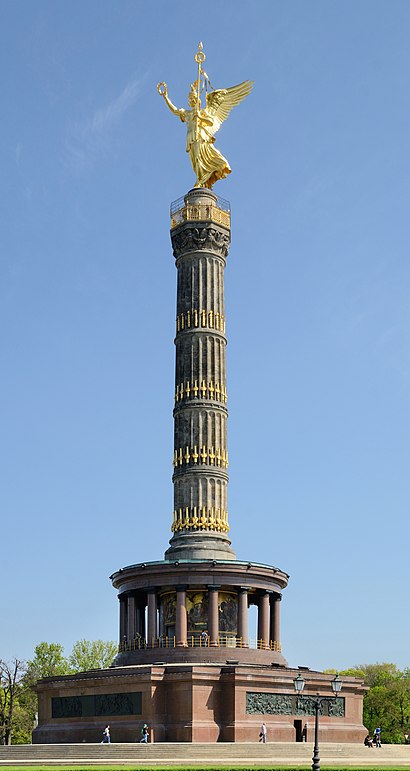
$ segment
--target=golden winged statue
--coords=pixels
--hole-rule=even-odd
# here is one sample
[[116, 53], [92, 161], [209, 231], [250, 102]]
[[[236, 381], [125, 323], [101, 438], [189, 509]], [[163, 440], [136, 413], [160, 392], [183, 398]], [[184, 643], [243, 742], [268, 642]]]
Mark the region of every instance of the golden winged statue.
[[[206, 58], [200, 42], [194, 58], [198, 65], [198, 74], [197, 79], [191, 86], [188, 96], [189, 109], [178, 108], [169, 100], [167, 85], [163, 82], [159, 83], [157, 87], [158, 91], [165, 101], [172, 113], [180, 117], [181, 121], [186, 123], [187, 129], [186, 151], [189, 153], [193, 169], [196, 175], [196, 181], [194, 187], [202, 187], [211, 188], [216, 181], [224, 178], [231, 173], [231, 168], [226, 158], [214, 147], [215, 135], [234, 107], [240, 103], [250, 92], [253, 86], [253, 82], [248, 80], [238, 85], [225, 89], [213, 89], [208, 76], [201, 66]], [[202, 109], [201, 95], [205, 89], [206, 95], [206, 105]]]

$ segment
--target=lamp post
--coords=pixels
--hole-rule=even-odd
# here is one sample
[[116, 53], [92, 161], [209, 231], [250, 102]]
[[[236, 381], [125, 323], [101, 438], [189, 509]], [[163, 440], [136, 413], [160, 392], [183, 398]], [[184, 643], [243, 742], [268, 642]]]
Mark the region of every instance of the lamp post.
[[[312, 761], [312, 771], [320, 771], [319, 740], [319, 713], [321, 705], [323, 701], [328, 701], [330, 697], [321, 697], [318, 695], [314, 702], [315, 712], [315, 727], [314, 750]], [[331, 684], [335, 699], [340, 692], [343, 684], [341, 679], [337, 673]], [[302, 693], [306, 682], [300, 673], [294, 681], [294, 686], [297, 693], [298, 694]]]

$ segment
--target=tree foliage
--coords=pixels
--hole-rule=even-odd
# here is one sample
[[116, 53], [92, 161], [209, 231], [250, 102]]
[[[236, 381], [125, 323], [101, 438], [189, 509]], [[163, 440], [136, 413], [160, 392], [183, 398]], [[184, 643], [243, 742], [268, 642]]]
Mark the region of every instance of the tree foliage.
[[36, 645], [33, 659], [28, 662], [28, 675], [34, 682], [39, 679], [69, 674], [70, 672], [70, 665], [64, 654], [64, 650], [62, 645], [58, 643], [48, 643], [44, 641]]
[[361, 678], [369, 689], [364, 697], [363, 710], [363, 722], [371, 734], [377, 726], [382, 728], [382, 741], [386, 743], [403, 743], [405, 734], [410, 735], [410, 668], [400, 671], [394, 663], [384, 663], [361, 665], [342, 671], [339, 675], [352, 676]]
[[102, 641], [104, 640], [89, 641], [82, 639], [75, 643], [68, 659], [73, 672], [77, 672], [109, 667], [118, 651], [118, 647], [116, 643], [112, 641]]
[[16, 710], [18, 703], [18, 696], [26, 670], [26, 663], [16, 658], [10, 663], [0, 659], [0, 743], [8, 745], [12, 742], [13, 731], [16, 714]]

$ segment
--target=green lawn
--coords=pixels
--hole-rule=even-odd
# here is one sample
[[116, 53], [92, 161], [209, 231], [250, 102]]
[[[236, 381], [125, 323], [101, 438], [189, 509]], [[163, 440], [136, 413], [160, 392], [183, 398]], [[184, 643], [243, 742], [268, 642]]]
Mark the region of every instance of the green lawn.
[[[181, 766], [152, 766], [138, 765], [133, 763], [114, 765], [84, 765], [80, 764], [66, 765], [36, 765], [32, 766], [23, 764], [16, 763], [11, 766], [0, 764], [0, 771], [13, 771], [17, 767], [22, 768], [26, 771], [68, 771], [124, 771], [124, 769], [136, 771], [311, 771], [311, 763], [307, 766], [281, 765], [259, 765], [245, 766], [240, 764], [228, 766], [208, 766], [192, 764]], [[409, 771], [410, 767], [400, 767], [395, 765], [381, 767], [375, 766], [350, 766], [346, 767], [326, 766], [321, 766], [321, 771], [390, 771]]]

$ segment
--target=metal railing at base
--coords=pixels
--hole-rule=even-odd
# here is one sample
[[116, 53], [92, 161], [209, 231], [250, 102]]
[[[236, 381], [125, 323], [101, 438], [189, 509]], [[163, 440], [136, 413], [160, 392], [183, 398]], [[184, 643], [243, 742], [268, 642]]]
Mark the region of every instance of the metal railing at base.
[[238, 648], [254, 649], [281, 652], [281, 645], [278, 641], [252, 640], [245, 641], [240, 637], [232, 635], [220, 635], [215, 642], [210, 640], [209, 636], [197, 635], [188, 635], [186, 641], [177, 643], [176, 637], [161, 636], [147, 640], [141, 637], [137, 637], [131, 640], [123, 640], [119, 645], [119, 652], [125, 652], [139, 650], [161, 648], [177, 648], [181, 647], [196, 648], [220, 647], [233, 649]]

